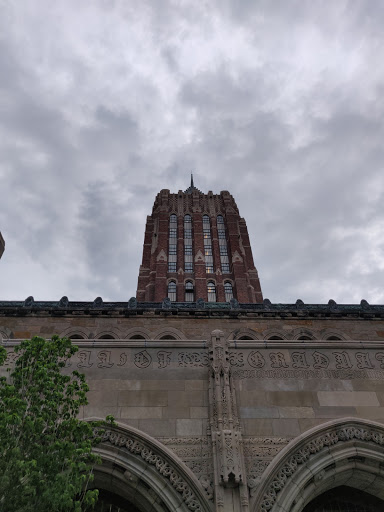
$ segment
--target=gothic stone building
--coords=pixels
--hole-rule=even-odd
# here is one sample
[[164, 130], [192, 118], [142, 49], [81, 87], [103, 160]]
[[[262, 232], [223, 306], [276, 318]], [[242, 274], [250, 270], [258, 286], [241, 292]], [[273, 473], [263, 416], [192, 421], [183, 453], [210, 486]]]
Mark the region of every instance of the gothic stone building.
[[0, 336], [9, 353], [5, 367], [14, 364], [14, 346], [22, 339], [38, 335], [48, 338], [55, 333], [75, 339], [80, 349], [71, 362], [71, 368], [83, 370], [90, 384], [89, 405], [81, 412], [84, 419], [114, 415], [118, 425], [106, 432], [98, 450], [104, 463], [95, 469], [95, 485], [102, 491], [99, 509], [119, 512], [320, 512], [337, 510], [365, 512], [384, 511], [384, 307], [370, 304], [340, 305], [331, 300], [326, 304], [273, 304], [262, 298], [257, 272], [254, 266], [246, 226], [229, 192], [201, 194], [191, 183], [191, 188], [174, 195], [163, 189], [157, 196], [152, 215], [148, 217], [136, 298], [124, 302], [71, 302], [65, 297], [56, 302], [35, 302], [32, 297], [20, 302], [0, 301]]

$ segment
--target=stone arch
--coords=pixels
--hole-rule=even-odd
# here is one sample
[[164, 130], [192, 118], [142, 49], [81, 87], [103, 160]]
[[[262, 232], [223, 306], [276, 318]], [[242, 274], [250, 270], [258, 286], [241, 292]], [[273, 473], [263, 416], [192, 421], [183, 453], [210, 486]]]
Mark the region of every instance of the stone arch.
[[89, 335], [90, 333], [84, 330], [84, 329], [71, 327], [66, 329], [60, 333], [60, 337], [65, 337], [73, 339], [89, 339]]
[[286, 340], [286, 336], [284, 332], [282, 330], [274, 329], [269, 329], [265, 331], [264, 330], [263, 336], [264, 340]]
[[333, 329], [328, 329], [328, 328], [321, 331], [320, 332], [320, 339], [325, 340], [348, 340], [349, 338], [348, 336], [341, 332], [337, 330]]
[[121, 334], [119, 330], [114, 328], [115, 329], [109, 329], [98, 331], [96, 335], [95, 334], [95, 339], [120, 339], [122, 338]]
[[346, 418], [338, 420], [334, 420], [308, 430], [292, 441], [278, 454], [263, 474], [261, 483], [258, 488], [255, 481], [249, 482], [253, 496], [250, 509], [253, 512], [278, 512], [285, 510], [292, 512], [301, 512], [306, 505], [319, 495], [331, 489], [344, 485], [368, 492], [380, 499], [384, 499], [384, 475], [380, 467], [384, 452], [384, 425], [371, 421], [354, 418]]
[[133, 339], [131, 340], [140, 339], [148, 340], [152, 338], [151, 337], [149, 333], [150, 332], [143, 328], [130, 328], [126, 333], [124, 338], [127, 339]]
[[314, 333], [310, 330], [305, 328], [299, 328], [292, 330], [289, 337], [293, 340], [313, 340], [317, 339], [317, 338]]
[[4, 341], [7, 341], [8, 339], [8, 337], [6, 333], [5, 332], [5, 331], [0, 330], [0, 343]]
[[98, 465], [94, 469], [95, 478], [93, 486], [104, 491], [110, 492], [126, 500], [140, 512], [176, 512], [213, 512], [213, 507], [211, 501], [212, 495], [202, 485], [192, 472], [172, 451], [150, 436], [132, 427], [120, 424], [114, 426], [105, 428], [102, 437], [102, 441], [95, 449], [102, 459], [102, 465]]
[[158, 340], [167, 340], [165, 339], [174, 340], [180, 340], [185, 339], [185, 335], [182, 332], [175, 328], [169, 327], [166, 328], [168, 329], [163, 329], [159, 331], [158, 332], [153, 339]]
[[247, 341], [259, 340], [260, 338], [257, 332], [252, 329], [244, 327], [236, 330], [231, 333], [229, 337], [230, 342], [231, 341], [244, 341], [249, 340]]

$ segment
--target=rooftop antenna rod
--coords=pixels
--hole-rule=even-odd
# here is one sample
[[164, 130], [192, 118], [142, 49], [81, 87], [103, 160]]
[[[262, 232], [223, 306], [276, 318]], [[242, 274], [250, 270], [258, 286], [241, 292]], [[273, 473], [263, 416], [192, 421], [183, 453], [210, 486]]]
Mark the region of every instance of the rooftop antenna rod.
[[194, 188], [193, 173], [191, 173], [191, 188]]

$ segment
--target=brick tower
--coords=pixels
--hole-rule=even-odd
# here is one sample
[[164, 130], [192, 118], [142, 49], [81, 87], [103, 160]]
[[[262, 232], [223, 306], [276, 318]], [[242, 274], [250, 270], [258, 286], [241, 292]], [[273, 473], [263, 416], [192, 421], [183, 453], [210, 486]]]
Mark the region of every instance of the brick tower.
[[210, 190], [206, 195], [195, 187], [191, 175], [191, 185], [187, 190], [172, 194], [167, 190], [161, 190], [156, 197], [151, 216], [147, 216], [142, 263], [139, 273], [137, 295], [138, 302], [159, 302], [168, 296], [172, 302], [194, 302], [200, 298], [207, 302], [227, 302], [233, 297], [241, 303], [260, 303], [263, 299], [257, 271], [254, 264], [246, 223], [240, 216], [235, 200], [227, 190], [214, 195]]

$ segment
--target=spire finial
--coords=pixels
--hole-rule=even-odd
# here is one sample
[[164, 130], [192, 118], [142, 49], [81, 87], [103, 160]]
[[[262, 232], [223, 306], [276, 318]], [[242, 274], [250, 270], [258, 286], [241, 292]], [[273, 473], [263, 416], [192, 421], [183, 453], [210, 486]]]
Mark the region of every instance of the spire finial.
[[194, 185], [193, 173], [191, 171], [191, 181], [190, 188], [189, 186], [185, 192], [187, 194], [192, 194], [193, 192], [197, 192], [201, 193]]

